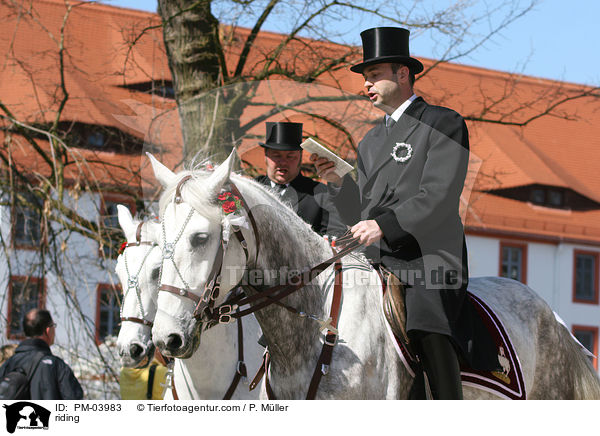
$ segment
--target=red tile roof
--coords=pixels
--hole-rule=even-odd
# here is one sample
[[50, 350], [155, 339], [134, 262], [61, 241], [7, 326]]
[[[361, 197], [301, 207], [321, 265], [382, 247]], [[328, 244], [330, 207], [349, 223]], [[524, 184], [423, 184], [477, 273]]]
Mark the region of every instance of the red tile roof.
[[[600, 100], [589, 98], [570, 100], [553, 110], [553, 114], [535, 119], [523, 127], [478, 121], [482, 117], [496, 121], [519, 123], [547, 109], [549, 99], [568, 98], [590, 89], [584, 86], [529, 77], [520, 77], [496, 71], [455, 64], [441, 64], [417, 81], [416, 92], [430, 102], [452, 107], [469, 119], [472, 153], [483, 160], [476, 183], [477, 189], [490, 190], [537, 184], [567, 188], [600, 203], [600, 179], [596, 159], [600, 146]], [[171, 79], [163, 43], [159, 17], [154, 14], [91, 3], [74, 3], [65, 32], [65, 81], [70, 97], [62, 115], [65, 120], [116, 127], [169, 150], [181, 143], [177, 112], [172, 101], [128, 89], [122, 86]], [[61, 97], [57, 40], [66, 10], [62, 0], [37, 0], [33, 3], [23, 2], [34, 14], [18, 13], [4, 1], [0, 5], [0, 48], [4, 61], [0, 67], [0, 100], [20, 119], [34, 124], [54, 121]], [[466, 223], [468, 229], [476, 231], [533, 235], [542, 238], [585, 242], [600, 245], [600, 211], [564, 211], [545, 208], [476, 191], [471, 197]], [[89, 170], [103, 182], [126, 180], [139, 187], [141, 178], [128, 176], [129, 170], [148, 165], [143, 157], [80, 149], [83, 156], [123, 167], [92, 165]], [[270, 82], [272, 86], [279, 87], [278, 96], [290, 99], [305, 95], [306, 87], [326, 95], [337, 82], [351, 96], [362, 91], [363, 78], [342, 68], [320, 78], [316, 84], [287, 86], [290, 82]], [[381, 116], [366, 100], [347, 105], [343, 103], [322, 103], [319, 109], [340, 120], [349, 131], [355, 145], [369, 127], [363, 120]], [[344, 52], [348, 47], [300, 39], [283, 52], [282, 63], [296, 66], [299, 72], [307, 71], [307, 62]], [[344, 144], [344, 138], [323, 122], [309, 121], [286, 109], [271, 119], [303, 119], [306, 133], [317, 134], [334, 147]], [[259, 71], [265, 53], [274, 49], [283, 36], [263, 31], [257, 39], [245, 72]], [[240, 151], [244, 160], [263, 166], [262, 153], [255, 138], [264, 135], [264, 126], [261, 122], [250, 131], [256, 137], [243, 139]], [[227, 55], [232, 69], [248, 30], [223, 27], [223, 37], [234, 41]], [[45, 171], [43, 162], [32, 162], [26, 143], [16, 155], [24, 165]], [[352, 159], [352, 148], [347, 141], [339, 153]], [[145, 28], [149, 28], [130, 50], [129, 43]], [[262, 110], [255, 107], [244, 112], [244, 120]], [[69, 175], [74, 181], [80, 176], [74, 166]], [[270, 91], [265, 89], [257, 98], [269, 99]], [[176, 162], [175, 156], [166, 156], [167, 164]], [[149, 179], [151, 175], [147, 167], [142, 174]], [[427, 68], [433, 60], [422, 59]], [[48, 150], [47, 142], [39, 140]]]

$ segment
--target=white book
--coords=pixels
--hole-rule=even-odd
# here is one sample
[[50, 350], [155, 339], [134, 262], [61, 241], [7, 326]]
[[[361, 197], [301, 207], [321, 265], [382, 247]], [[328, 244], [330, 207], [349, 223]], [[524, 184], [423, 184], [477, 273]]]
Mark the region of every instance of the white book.
[[335, 166], [335, 173], [340, 177], [342, 177], [349, 172], [353, 170], [353, 166], [352, 166], [332, 152], [324, 146], [312, 138], [310, 137], [300, 144], [303, 149], [310, 153], [314, 153], [321, 157], [325, 158], [333, 162]]

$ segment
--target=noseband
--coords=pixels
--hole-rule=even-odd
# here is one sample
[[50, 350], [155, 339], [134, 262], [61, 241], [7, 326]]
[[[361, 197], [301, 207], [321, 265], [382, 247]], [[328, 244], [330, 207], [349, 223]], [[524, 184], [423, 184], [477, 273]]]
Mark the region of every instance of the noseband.
[[[143, 305], [141, 299], [141, 290], [139, 284], [139, 275], [147, 258], [154, 247], [158, 246], [157, 242], [149, 241], [142, 241], [141, 238], [142, 227], [144, 223], [140, 222], [138, 225], [136, 232], [136, 241], [126, 244], [123, 249], [124, 262], [127, 275], [127, 288], [124, 294], [120, 310], [120, 318], [121, 322], [126, 321], [137, 323], [151, 327], [153, 326], [153, 322], [144, 319]], [[136, 274], [132, 275], [130, 274], [126, 255], [126, 249], [130, 247], [137, 247], [144, 245], [152, 247], [148, 250], [147, 250]], [[123, 317], [123, 309], [125, 301], [130, 289], [135, 289], [139, 310], [142, 318], [134, 317]]]

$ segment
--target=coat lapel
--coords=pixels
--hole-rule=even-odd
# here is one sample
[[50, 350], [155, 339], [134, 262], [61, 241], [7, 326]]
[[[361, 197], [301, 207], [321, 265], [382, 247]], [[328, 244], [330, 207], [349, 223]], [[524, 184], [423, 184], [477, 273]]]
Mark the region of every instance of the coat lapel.
[[372, 168], [368, 175], [368, 180], [373, 179], [377, 174], [381, 168], [392, 160], [392, 153], [394, 146], [398, 143], [406, 142], [408, 138], [419, 125], [421, 115], [428, 104], [420, 97], [414, 100], [391, 130], [390, 135], [386, 139], [375, 159]]
[[297, 213], [299, 204], [302, 200], [307, 194], [308, 190], [303, 176], [300, 175], [294, 179], [284, 193], [282, 198], [292, 204], [293, 208]]

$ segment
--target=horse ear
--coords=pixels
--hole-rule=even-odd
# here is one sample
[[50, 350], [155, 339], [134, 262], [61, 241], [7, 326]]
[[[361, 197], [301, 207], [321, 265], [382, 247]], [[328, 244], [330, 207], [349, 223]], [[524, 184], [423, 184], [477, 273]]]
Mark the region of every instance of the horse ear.
[[234, 167], [235, 162], [236, 158], [236, 153], [235, 148], [226, 160], [222, 164], [218, 166], [215, 170], [210, 176], [208, 180], [209, 186], [209, 191], [215, 196], [219, 194], [224, 185], [228, 183], [230, 179], [230, 175]]
[[165, 188], [173, 184], [177, 181], [177, 175], [165, 166], [160, 162], [150, 153], [146, 153], [151, 162], [155, 177], [164, 188]]
[[118, 220], [119, 224], [123, 231], [127, 240], [135, 238], [137, 227], [129, 210], [127, 207], [120, 204], [117, 205], [118, 215]]

